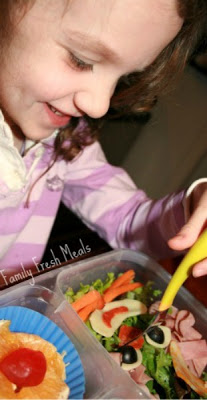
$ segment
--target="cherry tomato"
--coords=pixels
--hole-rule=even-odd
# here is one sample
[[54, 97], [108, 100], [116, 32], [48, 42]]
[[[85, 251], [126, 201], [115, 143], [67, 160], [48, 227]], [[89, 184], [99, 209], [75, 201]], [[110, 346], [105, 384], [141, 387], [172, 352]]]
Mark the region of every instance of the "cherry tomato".
[[105, 311], [102, 316], [102, 318], [104, 322], [107, 326], [111, 328], [112, 327], [111, 325], [111, 321], [114, 316], [120, 313], [127, 312], [128, 310], [128, 308], [124, 306], [119, 306], [121, 307], [116, 307], [108, 311]]
[[[123, 324], [120, 328], [119, 332], [119, 336], [118, 334], [120, 341], [119, 346], [123, 346], [126, 343], [139, 335], [142, 331], [138, 328], [130, 326], [124, 325]], [[140, 349], [143, 345], [144, 344], [144, 340], [143, 336], [140, 336], [139, 338], [130, 343], [130, 346], [132, 346], [136, 349]]]
[[46, 360], [44, 354], [40, 351], [33, 350], [28, 348], [20, 348], [8, 354], [4, 359], [0, 360], [0, 371], [6, 376], [9, 381], [13, 383], [19, 388], [30, 386], [34, 386], [38, 385], [43, 381], [46, 371], [47, 367]]

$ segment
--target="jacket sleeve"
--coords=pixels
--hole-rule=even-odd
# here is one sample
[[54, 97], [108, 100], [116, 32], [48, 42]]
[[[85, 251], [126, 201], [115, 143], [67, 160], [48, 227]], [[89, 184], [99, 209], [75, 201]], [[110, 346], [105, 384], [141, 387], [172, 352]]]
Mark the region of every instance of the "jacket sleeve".
[[68, 164], [68, 167], [62, 201], [68, 207], [81, 218], [88, 227], [94, 230], [114, 248], [128, 248], [145, 252], [147, 254], [156, 258], [161, 258], [176, 254], [174, 251], [170, 250], [167, 244], [167, 240], [177, 233], [184, 223], [184, 211], [182, 203], [184, 192], [169, 195], [159, 200], [153, 200], [147, 197], [145, 193], [137, 188], [128, 175], [123, 169], [108, 164], [99, 144], [97, 142], [85, 148], [83, 152], [74, 160]]

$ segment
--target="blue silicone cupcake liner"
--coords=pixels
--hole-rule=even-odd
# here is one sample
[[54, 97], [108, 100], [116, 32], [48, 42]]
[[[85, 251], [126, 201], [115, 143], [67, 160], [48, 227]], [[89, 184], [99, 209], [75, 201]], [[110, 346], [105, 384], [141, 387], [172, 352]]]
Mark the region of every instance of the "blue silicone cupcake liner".
[[64, 351], [64, 362], [66, 365], [66, 377], [65, 381], [70, 389], [70, 399], [83, 399], [85, 388], [85, 380], [83, 367], [77, 351], [68, 337], [55, 323], [45, 316], [33, 310], [24, 307], [16, 306], [9, 306], [7, 307], [0, 308], [0, 320], [11, 320], [10, 330], [13, 332], [20, 332], [33, 334], [37, 335], [51, 343], [56, 347], [57, 350], [61, 355]]

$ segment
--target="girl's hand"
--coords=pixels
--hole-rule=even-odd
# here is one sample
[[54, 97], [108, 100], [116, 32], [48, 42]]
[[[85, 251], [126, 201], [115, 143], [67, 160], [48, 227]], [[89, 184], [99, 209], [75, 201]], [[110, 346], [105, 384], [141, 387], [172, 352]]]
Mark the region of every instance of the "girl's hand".
[[[191, 195], [190, 202], [190, 209], [191, 215], [188, 221], [182, 228], [175, 237], [171, 238], [168, 243], [171, 248], [175, 250], [184, 250], [190, 248], [194, 244], [201, 232], [206, 226], [207, 220], [207, 183], [202, 183], [194, 189]], [[196, 264], [193, 268], [193, 277], [199, 277], [207, 274], [207, 258]]]

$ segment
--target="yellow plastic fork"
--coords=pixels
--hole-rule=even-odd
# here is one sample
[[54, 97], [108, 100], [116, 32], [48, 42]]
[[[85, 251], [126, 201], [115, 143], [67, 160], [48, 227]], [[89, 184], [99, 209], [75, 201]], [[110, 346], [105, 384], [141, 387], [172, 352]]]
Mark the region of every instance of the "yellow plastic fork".
[[173, 276], [165, 291], [160, 303], [159, 310], [161, 312], [167, 310], [171, 306], [178, 291], [182, 285], [191, 273], [192, 267], [198, 262], [202, 260], [207, 257], [207, 228], [199, 237], [195, 243], [190, 249], [181, 262]]

